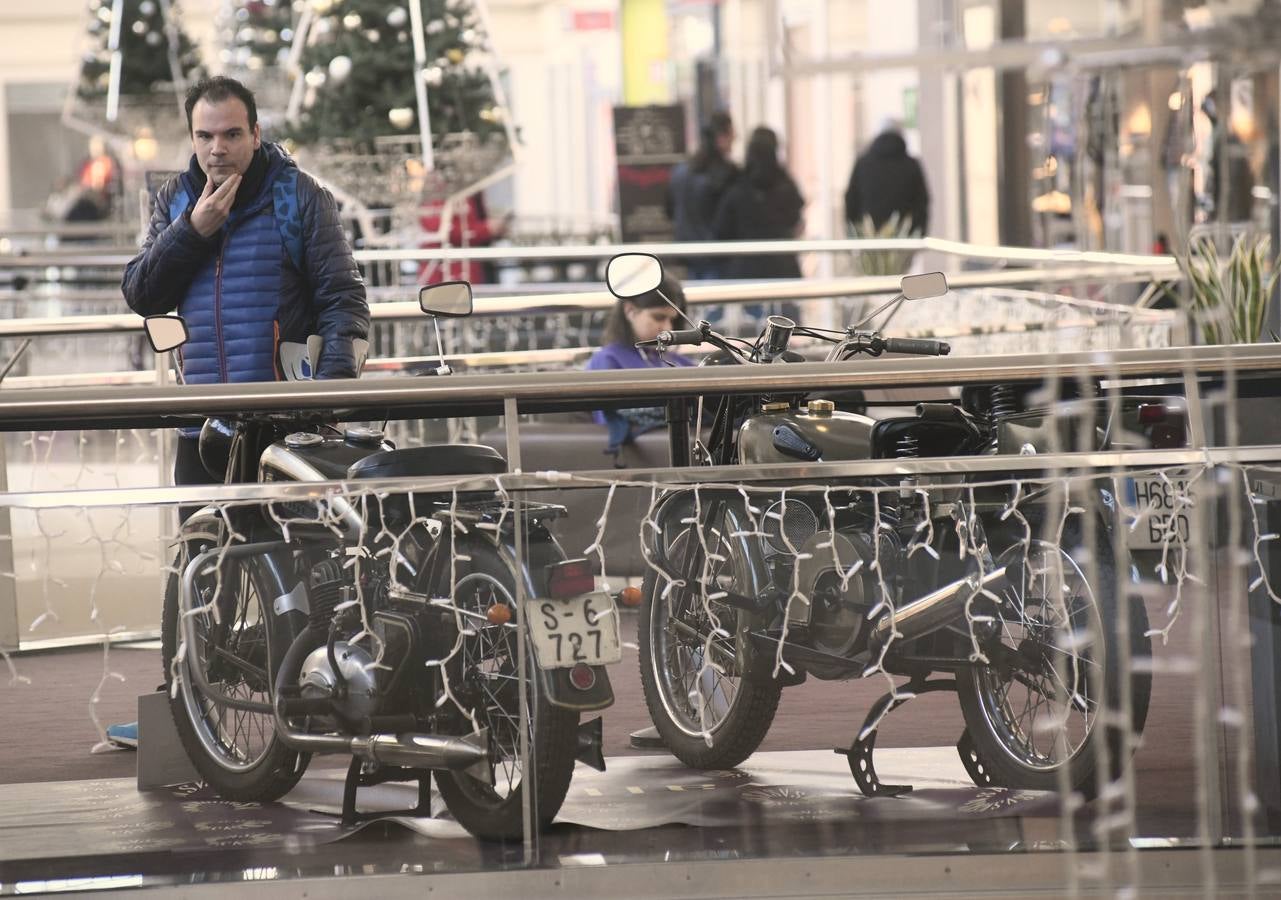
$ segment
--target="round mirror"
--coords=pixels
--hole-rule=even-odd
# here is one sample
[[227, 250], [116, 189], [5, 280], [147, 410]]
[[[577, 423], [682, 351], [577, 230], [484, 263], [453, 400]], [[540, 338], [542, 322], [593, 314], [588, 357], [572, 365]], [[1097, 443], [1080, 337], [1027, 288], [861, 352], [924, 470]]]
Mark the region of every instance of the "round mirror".
[[948, 292], [948, 287], [946, 276], [941, 272], [934, 272], [904, 276], [901, 281], [901, 293], [906, 300], [919, 300], [942, 296]]
[[472, 285], [465, 281], [450, 281], [422, 287], [419, 293], [420, 310], [429, 315], [444, 317], [465, 317], [471, 314], [473, 307]]
[[157, 315], [144, 318], [144, 328], [149, 341], [155, 353], [165, 353], [180, 347], [188, 341], [189, 337], [187, 325], [182, 317], [175, 315]]
[[650, 292], [658, 288], [662, 280], [663, 272], [661, 262], [654, 255], [642, 253], [628, 253], [615, 256], [608, 261], [606, 273], [606, 282], [609, 289], [617, 298], [624, 299], [633, 298]]

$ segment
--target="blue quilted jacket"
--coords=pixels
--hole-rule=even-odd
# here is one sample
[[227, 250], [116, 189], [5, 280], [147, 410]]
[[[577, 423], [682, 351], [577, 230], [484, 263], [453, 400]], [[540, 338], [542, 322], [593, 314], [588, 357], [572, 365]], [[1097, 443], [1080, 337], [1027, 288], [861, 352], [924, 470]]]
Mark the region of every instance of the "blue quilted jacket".
[[[206, 240], [190, 223], [191, 210], [204, 187], [205, 177], [193, 155], [189, 168], [159, 190], [143, 249], [126, 267], [122, 288], [129, 307], [143, 316], [176, 311], [187, 320], [191, 338], [182, 351], [184, 376], [188, 383], [271, 381], [280, 377], [276, 351], [281, 340], [304, 342], [311, 333], [324, 337], [324, 347], [316, 372], [317, 379], [357, 376], [352, 340], [368, 338], [369, 314], [363, 282], [342, 229], [333, 197], [306, 175], [278, 145], [264, 142], [245, 177], [228, 220], [219, 232]], [[301, 213], [290, 218], [302, 228], [302, 255], [297, 266], [286, 251], [273, 199], [273, 183], [286, 172], [297, 173], [296, 199]], [[180, 187], [189, 199], [185, 211], [174, 217], [169, 209]]]

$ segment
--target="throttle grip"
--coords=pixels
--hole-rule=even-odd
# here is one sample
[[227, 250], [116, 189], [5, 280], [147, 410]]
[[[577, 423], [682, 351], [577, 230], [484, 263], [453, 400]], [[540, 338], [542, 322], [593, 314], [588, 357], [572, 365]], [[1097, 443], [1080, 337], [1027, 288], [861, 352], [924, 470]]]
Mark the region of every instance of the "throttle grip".
[[670, 345], [698, 345], [704, 342], [705, 336], [701, 328], [666, 331], [659, 333], [658, 341]]
[[908, 354], [941, 356], [950, 354], [950, 345], [946, 342], [929, 339], [887, 338], [884, 344], [884, 348], [887, 352]]

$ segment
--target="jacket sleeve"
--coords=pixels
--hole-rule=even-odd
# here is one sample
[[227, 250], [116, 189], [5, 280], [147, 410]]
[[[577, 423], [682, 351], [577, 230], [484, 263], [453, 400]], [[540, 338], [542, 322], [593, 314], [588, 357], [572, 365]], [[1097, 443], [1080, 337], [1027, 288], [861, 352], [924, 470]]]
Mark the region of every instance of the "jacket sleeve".
[[141, 250], [126, 266], [122, 282], [122, 291], [129, 307], [142, 316], [168, 313], [176, 308], [199, 267], [217, 248], [217, 240], [202, 237], [191, 224], [189, 210], [170, 222], [169, 204], [179, 184], [175, 177], [158, 192], [151, 216], [147, 235]]
[[315, 377], [319, 379], [357, 377], [353, 339], [368, 340], [370, 317], [363, 279], [354, 260], [351, 246], [342, 228], [336, 203], [331, 194], [300, 172], [298, 183], [299, 202], [302, 212], [304, 274], [312, 292], [312, 304], [316, 319], [315, 332], [324, 338], [324, 344]]
[[847, 222], [856, 228], [860, 226], [862, 217], [862, 205], [859, 193], [859, 169], [857, 163], [852, 171], [844, 198], [845, 216]]
[[735, 187], [731, 187], [721, 196], [712, 225], [713, 235], [716, 240], [733, 240], [738, 239], [738, 226], [736, 204], [736, 191]]
[[930, 198], [928, 187], [922, 168], [918, 162], [914, 168], [914, 179], [916, 183], [915, 188], [913, 206], [911, 211], [913, 220], [913, 230], [921, 235], [928, 234]]

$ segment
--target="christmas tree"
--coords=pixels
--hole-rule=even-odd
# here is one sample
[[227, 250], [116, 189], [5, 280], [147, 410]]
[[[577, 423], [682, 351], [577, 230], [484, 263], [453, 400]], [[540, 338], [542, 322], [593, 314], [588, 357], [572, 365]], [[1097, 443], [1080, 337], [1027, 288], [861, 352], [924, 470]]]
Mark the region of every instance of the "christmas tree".
[[[302, 108], [289, 136], [301, 145], [338, 139], [372, 150], [375, 137], [410, 134], [418, 129], [414, 74], [416, 70], [410, 13], [405, 0], [308, 0], [315, 15], [300, 63], [306, 87]], [[489, 43], [470, 0], [421, 0], [426, 58], [424, 74], [433, 143], [450, 133], [470, 132], [482, 137], [504, 134], [504, 110], [499, 107], [483, 59]]]
[[[174, 79], [169, 56], [169, 41], [159, 0], [123, 0], [117, 47], [121, 55], [119, 94], [145, 96], [172, 85]], [[83, 56], [77, 93], [83, 100], [97, 100], [107, 95], [110, 84], [111, 55], [110, 40], [113, 23], [113, 0], [88, 0], [89, 21], [88, 30], [95, 46]], [[175, 24], [179, 68], [184, 78], [195, 77], [199, 65], [198, 50], [181, 27]]]
[[219, 17], [223, 48], [220, 53], [220, 61], [228, 68], [254, 73], [268, 72], [278, 77], [289, 54], [298, 15], [291, 0], [227, 0]]

